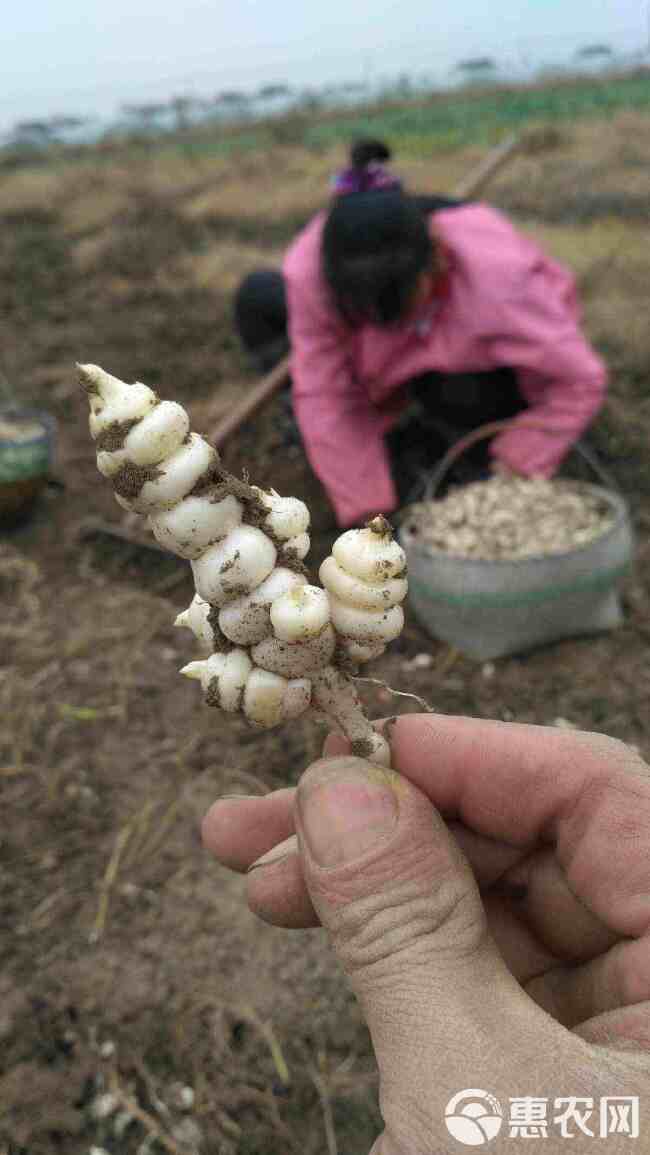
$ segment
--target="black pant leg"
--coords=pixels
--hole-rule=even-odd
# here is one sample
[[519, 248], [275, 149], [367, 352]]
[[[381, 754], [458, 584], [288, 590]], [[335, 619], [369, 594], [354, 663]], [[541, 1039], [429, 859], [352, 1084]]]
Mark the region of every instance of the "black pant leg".
[[285, 284], [282, 273], [276, 269], [255, 270], [244, 279], [236, 292], [234, 303], [234, 321], [236, 330], [256, 369], [261, 372], [268, 372], [289, 352], [288, 329], [288, 319]]
[[[278, 270], [256, 270], [244, 279], [237, 290], [234, 302], [234, 321], [236, 330], [256, 372], [265, 374], [275, 367], [289, 351], [288, 328], [288, 318], [284, 278]], [[293, 414], [289, 384], [279, 391], [277, 403], [276, 423], [284, 447], [292, 447], [301, 445], [300, 435]]]
[[449, 426], [452, 432], [458, 431], [460, 436], [487, 423], [512, 418], [526, 406], [519, 391], [515, 372], [508, 367], [491, 371], [462, 374], [427, 374], [415, 379], [411, 384], [412, 393], [422, 407], [424, 420]]
[[[398, 424], [386, 437], [393, 476], [401, 502], [415, 500], [422, 492], [425, 480], [447, 449], [466, 434], [490, 422], [510, 419], [527, 407], [519, 392], [515, 372], [507, 367], [493, 371], [464, 374], [427, 373], [407, 383], [413, 402]], [[461, 483], [476, 479], [484, 474], [489, 462], [489, 440], [470, 448], [450, 472], [448, 481]]]

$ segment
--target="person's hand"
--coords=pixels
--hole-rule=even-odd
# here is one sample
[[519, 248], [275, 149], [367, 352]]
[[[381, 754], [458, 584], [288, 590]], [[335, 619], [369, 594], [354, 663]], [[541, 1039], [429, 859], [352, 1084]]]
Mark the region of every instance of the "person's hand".
[[[650, 1136], [650, 771], [632, 749], [600, 735], [443, 716], [408, 715], [389, 726], [393, 760], [399, 775], [346, 755], [344, 739], [329, 737], [324, 758], [308, 768], [298, 786], [261, 797], [218, 800], [204, 819], [204, 843], [224, 865], [247, 874], [250, 908], [269, 923], [290, 928], [323, 924], [368, 1019], [380, 1074], [380, 1103], [386, 1127], [371, 1155], [435, 1155], [464, 1149], [445, 1124], [445, 1107], [463, 1089], [486, 1091], [500, 1100], [505, 1118], [491, 1151], [527, 1151], [526, 1138], [544, 1138], [547, 1155], [563, 1152], [570, 1134], [572, 1152], [596, 1152], [601, 1135], [608, 1153], [624, 1151], [639, 1108], [641, 1138]], [[490, 1138], [484, 1121], [477, 1119], [474, 1146]]]

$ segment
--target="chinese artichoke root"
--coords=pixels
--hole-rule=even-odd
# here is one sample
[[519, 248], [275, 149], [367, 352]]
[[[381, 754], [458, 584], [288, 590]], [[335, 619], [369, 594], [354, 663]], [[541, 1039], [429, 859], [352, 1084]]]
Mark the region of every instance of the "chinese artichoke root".
[[207, 657], [190, 663], [181, 672], [201, 682], [208, 703], [229, 712], [242, 712], [252, 723], [268, 728], [297, 717], [311, 706], [350, 739], [354, 752], [390, 766], [390, 746], [365, 717], [348, 670], [379, 655], [403, 628], [402, 602], [407, 592], [405, 556], [385, 518], [377, 516], [366, 528], [342, 533], [319, 571], [323, 588], [309, 584], [302, 563], [309, 550], [309, 511], [302, 501], [250, 485], [225, 472], [216, 449], [189, 428], [189, 416], [179, 404], [161, 399], [143, 383], [126, 384], [94, 365], [77, 366], [90, 403], [90, 431], [96, 445], [98, 470], [111, 482], [121, 507], [146, 515], [155, 538], [168, 550], [191, 562], [197, 596], [175, 622], [192, 630]]

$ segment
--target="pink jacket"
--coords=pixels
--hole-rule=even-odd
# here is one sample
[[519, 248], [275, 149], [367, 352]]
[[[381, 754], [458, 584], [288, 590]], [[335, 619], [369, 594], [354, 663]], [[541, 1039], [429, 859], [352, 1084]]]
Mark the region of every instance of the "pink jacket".
[[[444, 293], [426, 305], [421, 314], [394, 328], [367, 325], [352, 331], [337, 315], [321, 273], [320, 249], [325, 213], [314, 218], [291, 245], [284, 266], [288, 298], [294, 409], [310, 462], [326, 488], [341, 526], [353, 524], [369, 513], [391, 513], [398, 505], [383, 438], [409, 399], [401, 386], [411, 378], [431, 370], [454, 373], [509, 367], [516, 370], [520, 392], [529, 406], [512, 429], [494, 439], [490, 451], [496, 459], [523, 474], [551, 476], [602, 405], [606, 384], [606, 369], [580, 332], [574, 281], [570, 274], [521, 234], [498, 211], [479, 203], [434, 212], [429, 218], [431, 231], [442, 245], [450, 268]], [[547, 426], [543, 431], [515, 427], [527, 420]]]

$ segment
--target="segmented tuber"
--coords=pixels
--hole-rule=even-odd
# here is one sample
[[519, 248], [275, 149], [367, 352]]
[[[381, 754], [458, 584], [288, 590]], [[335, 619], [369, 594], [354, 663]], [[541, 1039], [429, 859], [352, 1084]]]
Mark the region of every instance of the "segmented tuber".
[[385, 518], [377, 516], [366, 528], [341, 534], [319, 572], [324, 588], [309, 584], [302, 565], [309, 549], [309, 512], [303, 502], [241, 482], [223, 469], [217, 451], [189, 427], [189, 416], [178, 403], [160, 400], [154, 391], [140, 383], [128, 385], [94, 365], [78, 366], [90, 403], [90, 432], [96, 443], [98, 470], [111, 481], [120, 506], [146, 515], [154, 535], [163, 547], [190, 561], [197, 595], [175, 623], [192, 631], [207, 657], [190, 663], [180, 672], [201, 682], [208, 703], [229, 712], [242, 712], [254, 725], [269, 728], [302, 715], [310, 706], [351, 740], [354, 752], [390, 766], [390, 750], [386, 739], [372, 728], [363, 711], [349, 671], [380, 654], [403, 628], [402, 602], [407, 592], [405, 556]]

